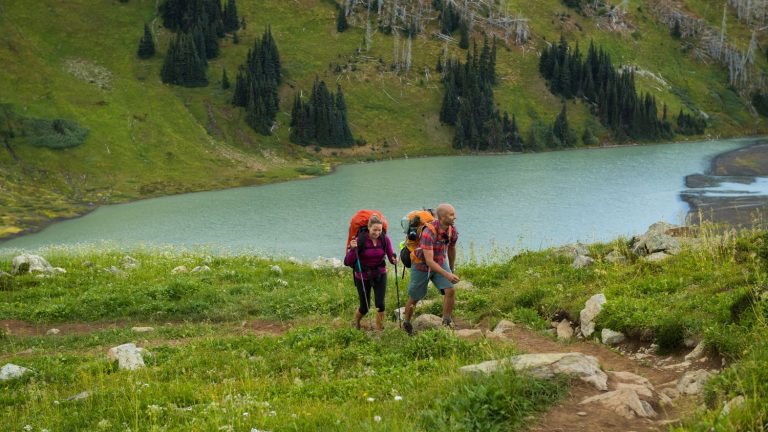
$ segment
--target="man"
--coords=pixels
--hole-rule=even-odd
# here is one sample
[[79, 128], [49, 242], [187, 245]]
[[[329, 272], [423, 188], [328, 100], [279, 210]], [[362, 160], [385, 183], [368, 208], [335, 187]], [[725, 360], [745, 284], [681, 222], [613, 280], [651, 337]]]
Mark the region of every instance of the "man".
[[454, 285], [460, 281], [459, 277], [453, 274], [455, 267], [456, 245], [458, 237], [458, 231], [453, 227], [456, 219], [454, 207], [449, 204], [442, 204], [437, 207], [436, 212], [437, 219], [424, 226], [418, 246], [412, 256], [411, 276], [408, 288], [409, 298], [406, 303], [403, 327], [408, 334], [412, 334], [413, 327], [410, 321], [418, 301], [425, 297], [430, 279], [444, 295], [442, 324], [451, 327], [453, 322], [451, 316], [455, 301], [455, 292]]

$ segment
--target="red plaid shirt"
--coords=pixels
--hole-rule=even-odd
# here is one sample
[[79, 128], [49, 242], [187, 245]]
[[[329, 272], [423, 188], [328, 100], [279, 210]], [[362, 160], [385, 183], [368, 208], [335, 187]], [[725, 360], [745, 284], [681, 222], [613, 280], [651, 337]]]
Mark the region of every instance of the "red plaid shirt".
[[451, 227], [447, 230], [443, 230], [438, 219], [424, 227], [417, 249], [414, 251], [417, 259], [413, 263], [413, 267], [419, 271], [428, 272], [430, 270], [425, 261], [423, 250], [432, 250], [434, 260], [438, 265], [442, 266], [446, 259], [448, 247], [456, 245], [458, 238], [458, 233], [455, 227]]

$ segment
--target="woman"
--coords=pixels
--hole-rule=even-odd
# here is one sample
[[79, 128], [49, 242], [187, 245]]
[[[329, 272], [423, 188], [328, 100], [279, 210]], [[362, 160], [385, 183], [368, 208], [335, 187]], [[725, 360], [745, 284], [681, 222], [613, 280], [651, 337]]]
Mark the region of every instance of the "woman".
[[364, 230], [357, 238], [353, 238], [349, 243], [344, 263], [354, 269], [354, 282], [358, 292], [360, 306], [355, 315], [355, 326], [360, 330], [362, 318], [367, 314], [370, 304], [372, 289], [374, 296], [374, 303], [377, 309], [376, 322], [376, 330], [382, 330], [384, 317], [386, 288], [387, 280], [386, 257], [393, 264], [397, 264], [397, 257], [394, 253], [389, 238], [383, 231], [383, 224], [381, 218], [374, 214], [370, 218], [367, 225], [367, 234]]

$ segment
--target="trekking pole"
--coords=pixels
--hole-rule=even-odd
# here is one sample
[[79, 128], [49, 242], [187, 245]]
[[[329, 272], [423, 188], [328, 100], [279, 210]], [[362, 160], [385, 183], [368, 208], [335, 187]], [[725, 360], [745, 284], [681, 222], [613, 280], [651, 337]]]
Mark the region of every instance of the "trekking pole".
[[399, 290], [398, 273], [397, 262], [395, 262], [395, 280], [396, 286], [397, 312], [397, 316], [399, 327], [402, 327], [402, 311], [400, 311], [400, 301]]
[[[364, 281], [364, 277], [359, 257], [358, 250], [356, 247], [355, 250], [358, 270], [361, 275], [361, 282], [364, 299], [366, 303], [368, 309], [370, 309], [370, 303], [368, 299], [365, 285]], [[353, 278], [354, 276], [354, 271], [353, 273]]]

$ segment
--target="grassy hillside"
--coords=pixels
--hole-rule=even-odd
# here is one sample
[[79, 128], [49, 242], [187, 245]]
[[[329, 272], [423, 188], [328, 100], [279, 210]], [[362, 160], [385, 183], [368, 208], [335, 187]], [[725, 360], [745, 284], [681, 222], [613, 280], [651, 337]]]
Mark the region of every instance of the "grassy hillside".
[[[370, 51], [362, 51], [365, 30], [358, 25], [339, 35], [335, 28], [335, 7], [332, 1], [308, 0], [291, 1], [257, 0], [238, 4], [248, 27], [239, 32], [240, 44], [224, 39], [221, 56], [209, 62], [209, 87], [192, 89], [163, 85], [158, 76], [170, 37], [155, 15], [157, 0], [140, 0], [101, 2], [44, 0], [37, 2], [4, 2], [0, 7], [0, 103], [11, 104], [20, 116], [72, 119], [90, 131], [85, 144], [61, 151], [32, 147], [17, 139], [10, 142], [15, 154], [0, 148], [0, 237], [41, 226], [52, 219], [81, 214], [96, 205], [197, 190], [265, 183], [325, 172], [329, 163], [417, 155], [451, 154], [452, 129], [439, 123], [438, 116], [443, 90], [433, 66], [445, 43], [435, 37], [437, 12], [427, 8], [432, 23], [413, 42], [413, 69], [408, 75], [396, 75], [391, 69], [394, 37], [374, 32]], [[561, 34], [585, 48], [591, 39], [610, 52], [615, 62], [635, 66], [648, 73], [638, 75], [638, 85], [668, 104], [673, 114], [682, 106], [702, 110], [712, 117], [708, 137], [763, 133], [767, 128], [728, 87], [726, 70], [716, 65], [699, 62], [661, 27], [639, 1], [630, 1], [626, 30], [609, 31], [604, 17], [583, 17], [556, 0], [529, 1], [507, 0], [506, 7], [512, 13], [522, 12], [529, 21], [533, 38], [524, 46], [507, 45], [499, 51], [497, 69], [501, 81], [494, 92], [499, 109], [516, 114], [524, 134], [536, 119], [550, 125], [561, 104], [549, 91], [537, 71], [538, 51], [547, 41], [557, 40]], [[285, 70], [277, 132], [271, 137], [258, 136], [245, 125], [243, 110], [230, 106], [231, 92], [219, 89], [223, 67], [232, 80], [252, 43], [271, 24]], [[303, 148], [288, 143], [290, 102], [297, 91], [308, 91], [315, 77], [344, 86], [352, 131], [368, 144], [345, 150]], [[134, 55], [145, 23], [150, 23], [157, 35], [159, 55], [144, 62]], [[569, 102], [569, 120], [579, 136], [587, 123], [597, 123], [582, 102]], [[717, 11], [705, 2], [688, 1], [688, 9], [718, 23]], [[733, 42], [746, 47], [750, 33], [732, 18]], [[453, 43], [447, 45], [450, 53], [463, 59], [466, 53]], [[607, 131], [597, 128], [604, 143], [611, 139]], [[766, 70], [765, 57], [759, 54], [757, 63]]]
[[[64, 267], [68, 273], [45, 278], [29, 275], [0, 278], [0, 320], [12, 330], [0, 333], [0, 359], [35, 370], [35, 374], [0, 384], [0, 421], [15, 431], [31, 424], [34, 430], [112, 430], [211, 430], [228, 427], [232, 430], [436, 430], [518, 430], [565, 394], [567, 381], [547, 382], [512, 373], [483, 377], [465, 377], [458, 372], [458, 366], [518, 353], [518, 341], [481, 340], [469, 342], [443, 330], [420, 332], [411, 339], [390, 320], [383, 332], [369, 334], [348, 328], [357, 301], [347, 270], [315, 269], [292, 262], [275, 262], [250, 256], [207, 256], [203, 254], [146, 250], [132, 255], [141, 265], [114, 274], [103, 269], [121, 265], [124, 253], [118, 250], [52, 250], [44, 254], [54, 266]], [[649, 262], [628, 254], [625, 240], [588, 246], [597, 263], [585, 269], [572, 269], [570, 259], [547, 250], [506, 257], [495, 264], [459, 263], [459, 275], [474, 287], [458, 290], [455, 316], [463, 327], [491, 328], [502, 318], [542, 331], [556, 315], [576, 317], [588, 297], [603, 292], [609, 301], [598, 317], [597, 327], [623, 330], [631, 340], [621, 348], [635, 350], [655, 342], [660, 345], [659, 359], [672, 354], [682, 361], [680, 349], [684, 337], [704, 339], [712, 359], [725, 358], [728, 366], [708, 384], [704, 399], [697, 403], [681, 402], [682, 431], [760, 430], [768, 417], [768, 382], [765, 378], [768, 302], [765, 292], [768, 234], [760, 231], [716, 236], [706, 230], [698, 242], [662, 262]], [[109, 347], [132, 341], [154, 353], [146, 358], [147, 368], [133, 372], [120, 371], [104, 355]], [[417, 314], [440, 312], [439, 293], [430, 289], [428, 299], [438, 301], [418, 307]], [[746, 396], [745, 406], [721, 416], [722, 404], [738, 395]], [[172, 274], [171, 268], [210, 265], [211, 272]], [[612, 264], [603, 259], [613, 249], [627, 255], [628, 262]], [[396, 308], [396, 290], [391, 279], [387, 295], [387, 311]], [[154, 325], [155, 331], [141, 334], [131, 331], [133, 325]], [[0, 256], [0, 270], [10, 271], [10, 256]], [[82, 400], [65, 400], [83, 391], [91, 392]], [[44, 335], [52, 326], [61, 329], [61, 335]], [[276, 264], [282, 267], [282, 275], [270, 268]], [[548, 344], [555, 338], [541, 335]]]

